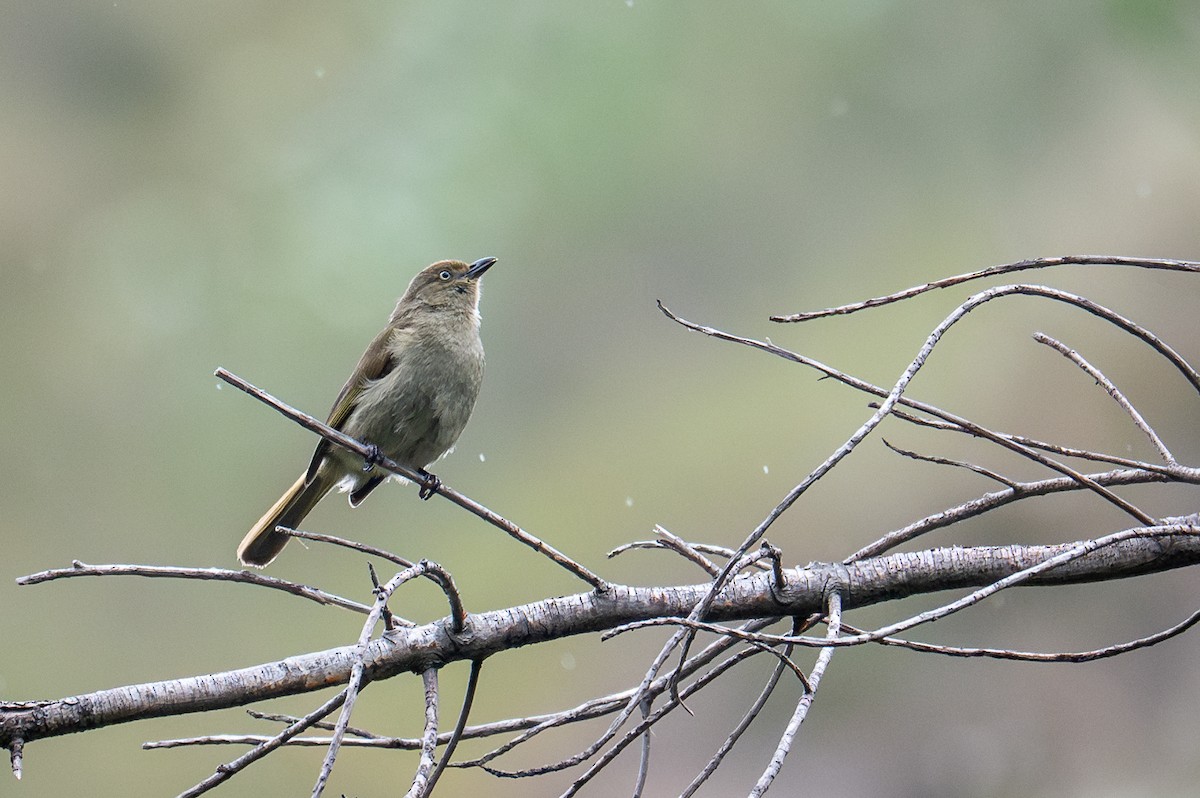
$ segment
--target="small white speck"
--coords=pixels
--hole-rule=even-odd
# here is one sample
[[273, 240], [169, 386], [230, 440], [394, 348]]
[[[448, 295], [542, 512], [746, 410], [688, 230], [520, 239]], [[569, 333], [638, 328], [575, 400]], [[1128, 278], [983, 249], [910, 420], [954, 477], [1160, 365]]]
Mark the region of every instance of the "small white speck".
[[479, 460], [480, 462], [484, 462], [487, 460], [483, 452], [479, 453]]
[[223, 385], [220, 383], [216, 383], [215, 388], [219, 391], [223, 389]]
[[632, 8], [634, 4], [634, 0], [625, 0], [627, 7]]
[[560, 660], [560, 664], [563, 669], [570, 671], [575, 669], [576, 665], [576, 660], [573, 654], [568, 652], [563, 654]]
[[316, 78], [321, 79], [325, 78], [326, 71], [324, 67], [317, 67], [314, 72]]
[[769, 345], [773, 346], [773, 342], [769, 336], [765, 338], [765, 342]]
[[763, 469], [763, 473], [765, 474], [769, 474], [769, 466], [764, 464]]
[[626, 507], [632, 507], [634, 502], [632, 497], [626, 497], [625, 502]]
[[830, 114], [834, 117], [839, 117], [848, 113], [849, 107], [848, 101], [842, 97], [835, 97], [830, 104]]
[[1141, 181], [1136, 186], [1136, 195], [1140, 198], [1146, 198], [1150, 196], [1152, 192], [1151, 185], [1145, 181]]

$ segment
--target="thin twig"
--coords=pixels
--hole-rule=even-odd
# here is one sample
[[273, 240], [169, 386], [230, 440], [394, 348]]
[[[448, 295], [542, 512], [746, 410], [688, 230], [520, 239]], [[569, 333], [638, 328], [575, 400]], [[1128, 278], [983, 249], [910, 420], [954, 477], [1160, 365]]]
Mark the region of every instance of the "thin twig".
[[773, 597], [782, 605], [786, 605], [787, 601], [785, 597], [787, 582], [782, 560], [782, 550], [764, 540], [760, 546], [760, 557], [769, 561], [772, 574], [772, 579], [770, 585]]
[[[1027, 286], [1026, 294], [1039, 295], [1074, 305], [1113, 324], [1138, 338], [1156, 350], [1176, 368], [1191, 384], [1196, 391], [1200, 393], [1200, 373], [1173, 349], [1152, 333], [1121, 315], [1084, 297], [1044, 286]], [[774, 322], [805, 321], [826, 316], [844, 314], [908, 298], [934, 288], [947, 287], [955, 282], [939, 281], [888, 296], [836, 308], [784, 317], [771, 317]], [[1038, 268], [1050, 261], [1084, 263], [1119, 262], [1123, 265], [1136, 265], [1148, 268], [1174, 268], [1195, 273], [1200, 265], [1192, 262], [1143, 259], [1098, 259], [1088, 258], [1083, 260], [1049, 259], [1011, 264], [995, 268], [999, 270], [1017, 271], [1021, 268]], [[969, 279], [1002, 273], [1002, 271], [984, 270], [983, 271], [948, 279], [949, 281], [964, 282]]]
[[[459, 592], [451, 575], [437, 563], [427, 561], [422, 576], [435, 583], [443, 592], [449, 603], [453, 631], [457, 634], [462, 632], [465, 624], [466, 612]], [[414, 563], [391, 552], [372, 546], [336, 536], [297, 530], [286, 527], [278, 527], [277, 530], [290, 536], [343, 547], [382, 558], [406, 568], [414, 568]], [[385, 622], [390, 612], [385, 609]]]
[[800, 322], [835, 315], [844, 315], [911, 298], [932, 290], [949, 287], [970, 281], [1032, 269], [1039, 269], [1062, 265], [1110, 265], [1178, 271], [1193, 273], [1200, 272], [1200, 263], [1179, 260], [1136, 258], [1113, 256], [1067, 256], [1061, 257], [1032, 259], [990, 267], [985, 269], [941, 279], [891, 294], [837, 307], [822, 310], [770, 317], [774, 322]]
[[[1068, 477], [1057, 477], [1033, 482], [1018, 483], [1016, 487], [986, 494], [961, 504], [926, 517], [886, 534], [843, 560], [848, 563], [876, 556], [927, 533], [980, 515], [1026, 498], [1083, 489], [1078, 481]], [[1168, 478], [1159, 472], [1122, 470], [1088, 474], [1089, 479], [1101, 485], [1123, 485], [1167, 482]], [[1190, 469], [1191, 474], [1179, 473], [1178, 481], [1200, 484], [1200, 469]]]
[[[635, 549], [655, 549], [681, 553], [678, 547], [665, 540], [644, 540], [642, 541], [632, 541], [618, 546], [609, 551], [606, 556], [611, 558]], [[710, 554], [722, 557], [728, 558], [734, 554], [734, 550], [730, 548], [713, 544], [685, 541], [686, 545], [693, 551], [700, 554]], [[755, 567], [765, 570], [768, 566], [759, 564]], [[718, 572], [720, 567], [713, 563]]]
[[332, 535], [289, 528], [290, 527], [278, 526], [275, 530], [292, 537], [325, 543], [350, 549], [387, 560], [403, 568], [413, 567], [413, 562], [386, 550], [356, 541]]
[[892, 444], [887, 439], [882, 439], [883, 444], [892, 451], [902, 456], [912, 459], [941, 465], [945, 465], [969, 470], [1005, 485], [1014, 489], [1018, 487], [1018, 482], [995, 472], [978, 465], [961, 461], [929, 455], [923, 455], [913, 451], [903, 449]]
[[425, 723], [418, 765], [410, 788], [405, 798], [423, 798], [427, 793], [431, 775], [436, 765], [436, 750], [438, 735], [439, 712], [438, 689], [438, 669], [430, 667], [423, 671], [422, 678], [425, 694]]
[[16, 737], [9, 743], [10, 761], [11, 769], [14, 776], [18, 781], [22, 779], [23, 745], [23, 741], [20, 737]]
[[[934, 653], [952, 657], [973, 658], [978, 657], [1044, 663], [1081, 663], [1114, 657], [1131, 651], [1152, 646], [1181, 634], [1200, 622], [1200, 609], [1179, 623], [1148, 636], [1098, 649], [1078, 652], [1030, 652], [1004, 649], [946, 646], [886, 637], [876, 640], [880, 644], [904, 648], [924, 653]], [[865, 630], [844, 625], [845, 629], [853, 634], [868, 634]]]
[[[716, 770], [744, 733], [758, 716], [773, 693], [786, 667], [783, 661], [777, 663], [759, 695], [752, 703], [739, 722], [729, 734], [709, 761], [681, 794], [679, 798], [691, 798]], [[792, 634], [800, 634], [800, 619], [793, 619], [793, 627]], [[784, 653], [790, 657], [794, 646], [787, 645]], [[811, 682], [806, 682], [805, 689], [811, 691]]]
[[[749, 794], [753, 798], [760, 798], [769, 788], [778, 774], [803, 721], [806, 717], [822, 678], [835, 650], [833, 646], [822, 648], [809, 677], [811, 688], [804, 693], [797, 702], [796, 709], [777, 745], [776, 749], [763, 773]], [[831, 641], [836, 640], [840, 634], [841, 612], [841, 594], [835, 590], [831, 592], [828, 598], [827, 617], [827, 638]]]
[[[424, 484], [425, 478], [413, 470], [379, 454], [368, 446], [321, 422], [314, 417], [292, 407], [223, 368], [217, 368], [214, 375], [266, 404], [297, 423], [329, 441], [369, 460], [380, 468], [419, 484]], [[440, 482], [431, 489], [435, 492], [505, 532], [515, 539], [545, 556], [601, 592], [609, 590], [609, 583], [553, 547], [523, 530], [515, 524], [443, 483]]]
[[1038, 332], [1033, 335], [1034, 340], [1054, 349], [1077, 365], [1097, 382], [1109, 395], [1131, 418], [1135, 426], [1145, 434], [1167, 464], [1172, 466], [1177, 462], [1163, 441], [1132, 404], [1108, 377], [1086, 360], [1076, 351], [1050, 336]]
[[[492, 774], [506, 776], [531, 776], [562, 770], [588, 760], [603, 748], [617, 733], [648, 694], [658, 672], [670, 654], [670, 649], [665, 649], [652, 663], [641, 683], [634, 689], [625, 693], [625, 701], [608, 727], [599, 737], [581, 751], [553, 763], [517, 772], [508, 772], [485, 768]], [[471, 765], [481, 766], [524, 742], [544, 730], [560, 725], [561, 721], [556, 720], [538, 726], [479, 758], [468, 763], [460, 763], [460, 766]], [[684, 632], [681, 628], [672, 638], [681, 638]]]
[[[1176, 464], [1163, 464], [1117, 456], [1111, 454], [1051, 443], [1020, 435], [995, 431], [994, 434], [1019, 445], [1069, 457], [1110, 464], [1132, 469], [1152, 471], [1166, 477], [1181, 477], [1195, 479], [1200, 470], [1187, 468]], [[964, 434], [975, 435], [972, 431], [952, 422], [923, 418], [898, 410], [893, 410], [893, 417], [919, 426]], [[876, 407], [876, 403], [871, 403], [867, 406]]]
[[[397, 625], [396, 620], [387, 604], [385, 603], [381, 612], [380, 616], [384, 626], [385, 632], [395, 629]], [[367, 567], [374, 595], [378, 596], [382, 588], [373, 564], [368, 562]]]
[[[257, 745], [272, 739], [271, 735], [255, 734], [216, 734], [185, 738], [175, 738], [142, 742], [142, 750], [161, 750], [197, 746], [246, 745]], [[342, 747], [358, 747], [391, 750], [419, 750], [421, 740], [379, 737], [364, 738], [360, 737], [346, 737], [342, 743]], [[300, 747], [328, 747], [333, 737], [294, 737], [287, 742], [287, 746]]]
[[[424, 796], [430, 796], [434, 788], [446, 767], [450, 762], [460, 740], [464, 738], [466, 731], [466, 726], [474, 701], [482, 668], [483, 660], [476, 659], [471, 661], [466, 689], [456, 725], [446, 741], [446, 747], [440, 760], [428, 781]], [[437, 741], [442, 742], [440, 736]]]
[[364, 686], [366, 656], [374, 627], [381, 617], [387, 602], [396, 589], [406, 582], [421, 576], [429, 566], [429, 562], [424, 561], [398, 573], [376, 592], [375, 602], [362, 629], [355, 647], [355, 658], [346, 689], [346, 697], [327, 752], [312, 792], [312, 798], [320, 798], [330, 776], [358, 695]]
[[48, 570], [17, 578], [18, 585], [32, 585], [63, 578], [91, 576], [132, 576], [223, 581], [254, 585], [283, 591], [325, 605], [337, 606], [364, 614], [371, 610], [368, 606], [309, 586], [249, 571], [238, 571], [216, 568], [194, 568], [125, 564], [90, 565], [74, 559], [71, 568]]
[[[631, 798], [641, 798], [649, 773], [652, 733], [651, 729], [647, 728], [641, 735], [642, 744], [639, 760], [639, 765]], [[651, 702], [648, 698], [644, 698], [640, 705], [643, 721], [651, 715]]]
[[[710, 590], [688, 616], [693, 619], [702, 618], [733, 573], [736, 561], [764, 536], [770, 526], [813, 484], [831, 470], [886, 418], [946, 332], [971, 311], [987, 302], [1012, 294], [1041, 292], [1041, 287], [1020, 285], [995, 287], [975, 294], [962, 303], [937, 325], [871, 417], [858, 428], [843, 444], [800, 483], [790, 490], [784, 498], [747, 537], [737, 551], [737, 558], [726, 565], [714, 580]], [[1154, 519], [1128, 502], [1070, 468], [1030, 450], [1019, 448], [1008, 442], [996, 440], [1000, 444], [1017, 451], [1079, 481], [1144, 524], [1152, 524]], [[685, 658], [695, 633], [689, 630], [678, 643], [681, 647], [681, 661]], [[673, 314], [659, 302], [659, 307], [669, 317], [692, 329], [708, 332], [710, 328], [704, 328], [682, 320]], [[955, 418], [956, 422], [968, 425], [965, 419]], [[718, 337], [730, 337], [719, 332]], [[677, 645], [672, 637], [671, 646]]]
[[683, 556], [696, 564], [711, 576], [715, 576], [720, 572], [720, 567], [703, 555], [694, 544], [684, 540], [668, 530], [660, 524], [656, 524], [653, 531], [662, 538], [665, 543]]
[[[288, 724], [298, 721], [298, 717], [277, 713], [266, 713], [248, 707], [245, 712], [252, 718]], [[360, 728], [348, 726], [345, 733], [366, 739], [390, 739]], [[330, 730], [334, 728], [336, 724], [323, 721], [312, 724], [312, 728]]]
[[[646, 717], [616, 742], [590, 766], [588, 770], [574, 781], [567, 790], [562, 793], [561, 798], [571, 798], [630, 745], [639, 739], [664, 717], [676, 708], [684, 706], [683, 699], [689, 697], [705, 687], [734, 665], [754, 655], [757, 650], [749, 649], [742, 649], [730, 656], [716, 667], [682, 688], [679, 696], [669, 696], [661, 707]], [[489, 772], [497, 772], [489, 768]]]
[[221, 784], [246, 767], [283, 745], [342, 705], [346, 697], [346, 690], [344, 689], [312, 712], [292, 724], [282, 731], [231, 762], [219, 766], [213, 775], [180, 794], [177, 798], [195, 798]]
[[[847, 385], [868, 393], [887, 397], [876, 412], [876, 416], [891, 404], [902, 404], [960, 426], [974, 434], [987, 439], [1071, 477], [1135, 517], [1144, 524], [1152, 523], [1150, 516], [1076, 471], [1054, 460], [1042, 456], [1028, 448], [959, 417], [927, 404], [901, 397], [893, 401], [899, 383], [889, 391], [852, 377], [812, 359], [771, 344], [735, 335], [682, 319], [658, 303], [659, 307], [668, 317], [687, 328], [719, 339], [750, 346], [817, 369]], [[1012, 294], [1027, 294], [1044, 297], [1074, 305], [1103, 318], [1141, 338], [1174, 363], [1200, 389], [1200, 375], [1176, 353], [1147, 331], [1132, 322], [1085, 298], [1041, 286], [1012, 285], [997, 287], [971, 297], [942, 322], [926, 342], [927, 348], [943, 330], [975, 306], [989, 300]]]
[[[666, 689], [667, 677], [660, 677], [649, 684], [588, 701], [571, 709], [541, 717], [529, 730], [477, 759], [453, 764], [457, 767], [470, 767], [483, 765], [510, 751], [545, 730], [569, 723], [590, 719], [617, 712], [627, 706], [631, 697], [638, 696], [640, 701], [643, 697], [655, 697]], [[690, 675], [706, 665], [722, 653], [735, 645], [738, 641], [731, 637], [719, 637], [685, 664], [685, 675]], [[585, 752], [546, 769], [560, 770], [589, 758], [615, 735], [615, 728], [611, 726], [591, 748], [591, 753]], [[777, 622], [779, 618], [766, 618], [748, 622], [742, 626], [743, 631], [754, 632], [767, 628]]]

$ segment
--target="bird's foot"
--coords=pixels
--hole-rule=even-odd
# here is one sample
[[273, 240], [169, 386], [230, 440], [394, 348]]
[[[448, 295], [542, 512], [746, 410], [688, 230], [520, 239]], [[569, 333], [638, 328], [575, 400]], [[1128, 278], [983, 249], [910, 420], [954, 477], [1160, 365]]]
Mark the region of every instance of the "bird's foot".
[[419, 469], [418, 473], [422, 474], [423, 480], [419, 492], [419, 498], [423, 500], [428, 500], [438, 489], [442, 484], [440, 479], [435, 475], [428, 472], [423, 469]]
[[375, 444], [366, 443], [367, 452], [362, 469], [365, 472], [369, 472], [383, 459], [383, 455], [381, 451]]

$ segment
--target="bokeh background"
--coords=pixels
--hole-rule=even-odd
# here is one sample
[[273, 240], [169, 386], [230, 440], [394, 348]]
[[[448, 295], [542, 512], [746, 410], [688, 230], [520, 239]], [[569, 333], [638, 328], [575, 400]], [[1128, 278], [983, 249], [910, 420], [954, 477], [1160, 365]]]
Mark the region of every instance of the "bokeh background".
[[[244, 666], [354, 641], [360, 618], [247, 586], [126, 579], [81, 580], [18, 588], [17, 576], [79, 560], [235, 567], [234, 548], [250, 524], [307, 463], [313, 437], [210, 375], [219, 364], [319, 416], [415, 271], [434, 259], [498, 256], [482, 300], [489, 373], [473, 421], [439, 475], [614, 580], [646, 585], [700, 581], [695, 568], [662, 553], [603, 554], [660, 523], [686, 538], [734, 545], [869, 414], [863, 398], [784, 361], [686, 332], [657, 312], [656, 298], [687, 318], [780, 343], [877, 382], [891, 384], [937, 321], [978, 287], [956, 288], [867, 315], [797, 326], [772, 325], [767, 316], [844, 303], [956, 273], [1030, 257], [1086, 252], [1200, 259], [1200, 8], [1187, 2], [1016, 3], [666, 3], [649, 0], [565, 3], [60, 2], [0, 5], [0, 373], [0, 447], [0, 698], [31, 699]], [[1022, 796], [1192, 795], [1200, 775], [1200, 643], [1194, 634], [1119, 659], [1075, 667], [943, 660], [890, 649], [839, 653], [773, 795]], [[1002, 429], [1151, 458], [1151, 449], [1085, 376], [1028, 338], [1037, 329], [1064, 338], [1121, 383], [1186, 462], [1200, 458], [1196, 402], [1171, 370], [1096, 321], [1036, 299], [1015, 298], [981, 309], [948, 338], [913, 386], [913, 394]], [[454, 574], [471, 609], [492, 609], [582, 589], [566, 574], [450, 504], [392, 486], [355, 511], [327, 500], [306, 525], [440, 562]], [[890, 529], [993, 488], [980, 477], [897, 458], [874, 437], [779, 522], [769, 537], [792, 563], [839, 558]], [[1185, 616], [1200, 595], [1187, 573], [1111, 585], [1016, 592], [917, 635], [941, 642], [1054, 650], [1093, 648], [1150, 633]], [[232, 711], [136, 724], [30, 745], [24, 781], [3, 794], [175, 795], [241, 749], [139, 751], [142, 740], [274, 728]], [[605, 642], [581, 638], [495, 657], [485, 671], [475, 721], [544, 712], [635, 684], [666, 632], [658, 629]], [[1111, 268], [1066, 268], [1018, 277], [1081, 292], [1145, 324], [1196, 362], [1200, 286], [1194, 277]], [[771, 667], [747, 664], [657, 732], [649, 795], [676, 795], [709, 756]], [[1088, 499], [1045, 498], [937, 536], [920, 545], [1069, 540], [1124, 528], [1128, 519]], [[369, 583], [361, 556], [293, 543], [269, 572], [366, 600]], [[798, 693], [785, 686], [707, 794], [743, 794], [762, 767]], [[413, 755], [344, 751], [327, 794], [377, 795], [407, 782]], [[227, 794], [304, 795], [317, 773], [319, 750], [285, 750], [240, 776]], [[410, 677], [371, 687], [354, 722], [393, 735], [420, 729], [420, 681]], [[1041, 473], [970, 442], [889, 423], [884, 437], [907, 448], [973, 459], [1025, 478]], [[531, 784], [453, 773], [446, 794], [556, 795], [570, 780], [562, 775]], [[1195, 491], [1125, 490], [1155, 515], [1196, 511]], [[592, 730], [564, 734], [508, 762], [516, 768], [563, 757], [589, 740]], [[416, 621], [445, 614], [436, 591], [415, 585], [393, 607]], [[629, 758], [590, 794], [626, 794], [635, 762]], [[932, 605], [931, 599], [851, 615], [862, 626]], [[443, 675], [449, 717], [466, 668], [456, 665]], [[309, 695], [265, 708], [301, 714], [321, 699]]]

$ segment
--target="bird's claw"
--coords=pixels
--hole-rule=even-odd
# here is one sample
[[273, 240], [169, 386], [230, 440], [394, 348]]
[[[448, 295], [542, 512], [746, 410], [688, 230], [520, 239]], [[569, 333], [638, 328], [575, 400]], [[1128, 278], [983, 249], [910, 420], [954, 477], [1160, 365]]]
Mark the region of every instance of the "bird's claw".
[[421, 469], [420, 473], [424, 477], [418, 494], [420, 499], [427, 500], [439, 489], [442, 483], [440, 479], [435, 475]]
[[366, 443], [367, 454], [364, 460], [364, 464], [362, 470], [369, 473], [382, 459], [383, 455], [380, 449], [374, 444]]

